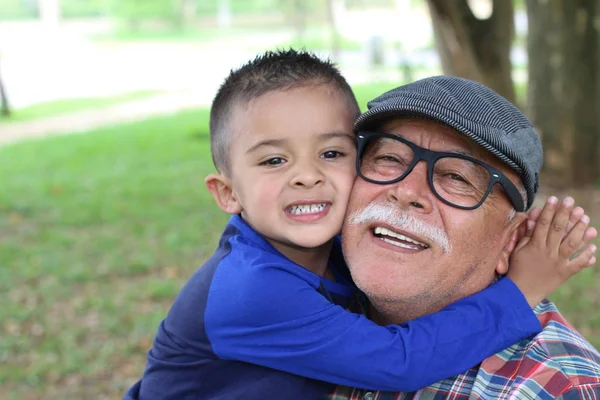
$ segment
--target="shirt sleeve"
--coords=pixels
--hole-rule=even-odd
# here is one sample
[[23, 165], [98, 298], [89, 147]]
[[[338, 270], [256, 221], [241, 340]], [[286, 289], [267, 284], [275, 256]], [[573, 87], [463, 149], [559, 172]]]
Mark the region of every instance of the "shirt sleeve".
[[590, 384], [577, 385], [563, 393], [559, 396], [554, 399], [559, 400], [600, 400], [600, 383]]
[[484, 359], [522, 339], [532, 336], [541, 330], [541, 325], [516, 285], [507, 278], [501, 279], [483, 291], [454, 303], [438, 312], [401, 325], [379, 326], [362, 315], [352, 313], [328, 301], [309, 284], [290, 271], [274, 267], [260, 269], [260, 273], [243, 276], [244, 281], [235, 292], [219, 289], [218, 281], [209, 297], [205, 316], [206, 331], [214, 352], [221, 358], [242, 361], [340, 385], [386, 391], [415, 391], [442, 379], [456, 375], [478, 364]]

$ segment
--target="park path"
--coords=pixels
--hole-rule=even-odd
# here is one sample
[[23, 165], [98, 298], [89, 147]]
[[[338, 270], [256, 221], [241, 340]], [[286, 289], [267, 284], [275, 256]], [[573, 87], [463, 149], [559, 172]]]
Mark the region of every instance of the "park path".
[[124, 123], [139, 121], [150, 117], [168, 115], [186, 109], [210, 106], [212, 100], [213, 90], [180, 92], [159, 95], [148, 98], [96, 109], [87, 110], [22, 122], [9, 122], [0, 124], [0, 146], [2, 146], [22, 140], [38, 138], [55, 135], [84, 133], [97, 128]]

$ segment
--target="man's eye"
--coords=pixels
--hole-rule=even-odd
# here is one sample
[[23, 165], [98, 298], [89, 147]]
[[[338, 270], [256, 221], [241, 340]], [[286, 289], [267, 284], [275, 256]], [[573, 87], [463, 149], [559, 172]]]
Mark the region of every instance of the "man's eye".
[[396, 157], [389, 155], [382, 155], [377, 157], [377, 161], [380, 162], [396, 163], [400, 163], [401, 161]]
[[453, 180], [467, 183], [467, 181], [465, 178], [458, 174], [454, 173], [447, 173], [446, 175], [449, 179]]
[[272, 157], [274, 158], [270, 158], [260, 163], [259, 165], [264, 166], [264, 165], [273, 166], [282, 164], [286, 162], [286, 160], [280, 157]]
[[336, 151], [330, 150], [332, 151], [327, 151], [323, 153], [321, 157], [325, 159], [333, 159], [338, 158], [344, 156], [344, 154], [338, 151]]

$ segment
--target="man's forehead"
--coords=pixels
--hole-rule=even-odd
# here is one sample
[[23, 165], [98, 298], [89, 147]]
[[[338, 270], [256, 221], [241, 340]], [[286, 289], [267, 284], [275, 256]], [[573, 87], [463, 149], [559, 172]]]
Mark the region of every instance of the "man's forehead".
[[442, 141], [451, 145], [463, 147], [471, 153], [480, 152], [482, 149], [474, 142], [454, 129], [442, 123], [432, 120], [413, 118], [397, 118], [383, 122], [382, 130], [391, 133], [396, 133], [403, 137], [412, 134], [422, 134], [428, 137], [434, 136], [437, 140]]

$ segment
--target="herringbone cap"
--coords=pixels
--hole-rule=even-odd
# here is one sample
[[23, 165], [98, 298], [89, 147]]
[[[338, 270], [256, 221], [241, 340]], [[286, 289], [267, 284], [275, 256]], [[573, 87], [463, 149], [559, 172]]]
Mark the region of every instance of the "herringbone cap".
[[356, 131], [366, 130], [386, 120], [405, 117], [427, 118], [440, 122], [460, 132], [490, 152], [519, 174], [527, 193], [527, 209], [532, 205], [538, 188], [538, 179], [543, 159], [543, 152], [540, 139], [533, 125], [523, 113], [506, 99], [484, 85], [466, 79], [449, 76], [434, 76], [401, 86], [385, 93], [368, 103], [368, 110], [359, 117], [355, 123]]

